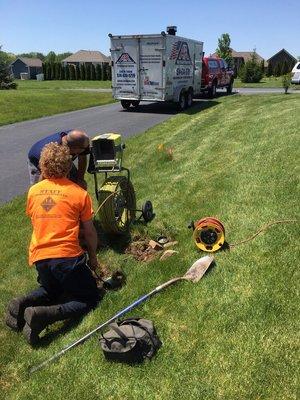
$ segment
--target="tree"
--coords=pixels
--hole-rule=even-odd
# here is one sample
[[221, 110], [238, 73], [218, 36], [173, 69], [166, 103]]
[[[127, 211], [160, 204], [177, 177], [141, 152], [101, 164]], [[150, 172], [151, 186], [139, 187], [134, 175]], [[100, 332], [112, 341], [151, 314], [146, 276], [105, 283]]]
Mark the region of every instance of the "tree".
[[102, 69], [101, 64], [97, 64], [96, 67], [96, 80], [100, 80], [101, 82], [102, 78]]
[[263, 75], [260, 64], [258, 63], [257, 58], [256, 50], [254, 49], [253, 53], [251, 54], [251, 58], [243, 65], [239, 71], [239, 76], [242, 82], [245, 83], [256, 83], [260, 81], [262, 79]]
[[285, 91], [285, 94], [289, 93], [288, 92], [288, 90], [291, 84], [291, 74], [290, 72], [282, 76], [282, 85]]
[[222, 58], [226, 61], [228, 65], [232, 67], [233, 65], [232, 49], [230, 47], [231, 41], [230, 37], [228, 33], [225, 33], [221, 35], [221, 36], [218, 40], [218, 47], [216, 50], [217, 55]]
[[65, 80], [65, 69], [66, 69], [64, 65], [62, 63], [60, 71], [60, 75], [59, 79], [61, 80]]
[[35, 58], [37, 58], [41, 60], [41, 61], [45, 61], [45, 57], [46, 58], [44, 54], [39, 52], [30, 52], [28, 53], [24, 53], [18, 54], [16, 55], [17, 59], [18, 57]]
[[107, 62], [106, 67], [107, 80], [111, 80], [112, 79], [111, 72], [111, 67], [109, 63], [108, 64]]
[[107, 74], [107, 70], [106, 65], [108, 64], [104, 63], [102, 66], [102, 80], [105, 81], [108, 79]]
[[92, 81], [96, 80], [96, 73], [95, 66], [93, 63], [91, 66], [91, 80], [94, 80]]
[[52, 63], [56, 62], [57, 60], [55, 52], [51, 51], [47, 54], [47, 55], [45, 59], [47, 62]]
[[10, 69], [10, 58], [7, 54], [7, 53], [1, 50], [2, 45], [1, 47], [0, 45], [0, 89], [17, 89], [17, 85], [14, 81], [13, 83], [13, 78]]
[[85, 80], [86, 78], [86, 74], [85, 65], [83, 62], [80, 66], [80, 70], [81, 80]]
[[261, 70], [263, 75], [265, 74], [265, 64], [264, 60], [261, 60], [260, 65]]
[[87, 63], [89, 64], [86, 64], [86, 80], [91, 80], [91, 64]]
[[69, 66], [70, 76], [70, 80], [75, 80], [75, 68], [73, 64], [70, 64]]
[[59, 62], [63, 62], [61, 61], [68, 57], [72, 55], [74, 53], [68, 52], [64, 52], [66, 53], [60, 53], [56, 55], [56, 61]]
[[66, 80], [70, 80], [70, 71], [68, 63], [65, 67], [65, 78]]
[[81, 73], [80, 68], [78, 63], [76, 63], [76, 80], [80, 80], [81, 78]]
[[60, 79], [61, 63], [56, 62], [55, 65], [55, 78], [53, 79], [58, 80]]

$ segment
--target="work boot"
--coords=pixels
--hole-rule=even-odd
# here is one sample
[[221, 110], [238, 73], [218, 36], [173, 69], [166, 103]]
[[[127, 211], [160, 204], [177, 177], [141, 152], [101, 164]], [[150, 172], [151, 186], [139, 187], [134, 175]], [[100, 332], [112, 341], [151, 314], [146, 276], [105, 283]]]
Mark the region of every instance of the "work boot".
[[57, 321], [66, 319], [67, 318], [61, 314], [60, 305], [54, 305], [52, 306], [47, 306], [27, 307], [24, 314], [25, 324], [23, 329], [23, 333], [25, 337], [29, 344], [34, 345], [39, 341], [39, 335], [48, 325], [53, 323]]
[[21, 331], [25, 324], [24, 316], [24, 312], [26, 307], [45, 304], [49, 304], [49, 300], [38, 297], [38, 298], [33, 295], [29, 294], [24, 296], [23, 296], [12, 299], [8, 305], [6, 317], [6, 325], [12, 329], [16, 331]]

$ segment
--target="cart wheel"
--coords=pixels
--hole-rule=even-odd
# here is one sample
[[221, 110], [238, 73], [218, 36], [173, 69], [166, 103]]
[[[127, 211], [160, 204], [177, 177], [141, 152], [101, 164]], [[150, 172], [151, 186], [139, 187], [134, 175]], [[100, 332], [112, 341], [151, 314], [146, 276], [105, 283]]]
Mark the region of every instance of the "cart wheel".
[[151, 201], [148, 200], [143, 204], [142, 209], [142, 215], [145, 221], [145, 222], [149, 222], [154, 218], [155, 214], [153, 212], [153, 206], [151, 202]]
[[129, 110], [131, 105], [131, 101], [127, 100], [121, 100], [121, 104], [123, 108], [123, 109], [128, 110]]
[[131, 223], [135, 218], [136, 201], [134, 189], [132, 183], [124, 176], [117, 176], [113, 177], [109, 177], [106, 179], [98, 192], [98, 200], [99, 204], [103, 204], [99, 211], [99, 221], [102, 228], [105, 233], [116, 234], [121, 234], [127, 232]]

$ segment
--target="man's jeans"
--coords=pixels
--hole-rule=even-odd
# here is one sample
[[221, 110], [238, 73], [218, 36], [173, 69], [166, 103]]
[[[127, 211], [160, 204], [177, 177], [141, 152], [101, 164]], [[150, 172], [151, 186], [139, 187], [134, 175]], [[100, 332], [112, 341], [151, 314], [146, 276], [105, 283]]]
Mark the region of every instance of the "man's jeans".
[[67, 302], [61, 304], [60, 310], [65, 318], [73, 317], [81, 315], [87, 312], [96, 306], [100, 298], [95, 279], [92, 274], [86, 263], [86, 255], [72, 258], [61, 258], [41, 260], [35, 263], [38, 274], [38, 281], [41, 286], [32, 293], [35, 297], [39, 297], [43, 300], [48, 297], [52, 304], [59, 302], [59, 298], [63, 295], [67, 297]]

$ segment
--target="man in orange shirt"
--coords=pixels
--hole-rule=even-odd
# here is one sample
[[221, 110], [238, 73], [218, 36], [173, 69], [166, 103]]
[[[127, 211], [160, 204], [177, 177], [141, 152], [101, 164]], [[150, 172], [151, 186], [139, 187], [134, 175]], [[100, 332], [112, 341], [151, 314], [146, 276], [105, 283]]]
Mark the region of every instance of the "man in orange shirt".
[[[99, 299], [99, 294], [94, 277], [86, 263], [86, 255], [80, 246], [78, 237], [79, 233], [79, 225], [81, 225], [87, 246], [90, 266], [94, 271], [99, 265], [96, 257], [97, 239], [97, 234], [92, 221], [93, 214], [91, 198], [87, 192], [79, 186], [66, 178], [72, 165], [72, 160], [68, 146], [60, 145], [56, 143], [49, 143], [43, 149], [39, 163], [43, 180], [31, 187], [28, 194], [26, 214], [31, 218], [33, 230], [29, 251], [29, 265], [35, 264], [38, 274], [39, 288], [25, 296], [14, 299], [9, 304], [6, 322], [12, 329], [19, 330], [23, 328], [23, 332], [30, 345], [38, 342], [40, 332], [48, 325], [56, 321], [81, 316], [96, 306]], [[55, 304], [62, 294], [67, 295], [70, 300], [62, 304]]]

